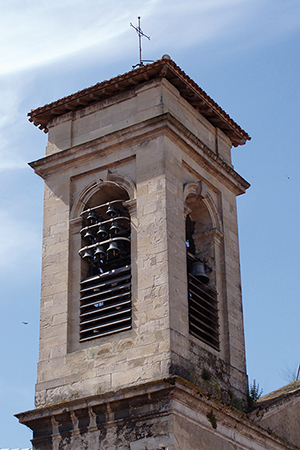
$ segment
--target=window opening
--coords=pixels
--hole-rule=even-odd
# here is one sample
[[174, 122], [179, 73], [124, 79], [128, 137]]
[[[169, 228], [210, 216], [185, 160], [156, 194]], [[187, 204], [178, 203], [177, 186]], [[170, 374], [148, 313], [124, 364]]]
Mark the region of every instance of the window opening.
[[80, 297], [80, 342], [130, 329], [132, 325], [131, 288], [130, 231], [130, 219], [128, 211], [123, 205], [123, 199], [108, 202], [86, 210], [82, 212], [83, 227], [80, 232], [82, 237], [83, 247], [78, 251], [84, 263], [86, 274], [81, 282]]
[[188, 294], [189, 328], [190, 334], [201, 340], [219, 351], [219, 332], [218, 311], [217, 292], [212, 287], [208, 286], [209, 278], [206, 272], [208, 269], [203, 261], [196, 255], [196, 249], [193, 237], [195, 228], [195, 224], [188, 215], [186, 221], [186, 237], [187, 259]]

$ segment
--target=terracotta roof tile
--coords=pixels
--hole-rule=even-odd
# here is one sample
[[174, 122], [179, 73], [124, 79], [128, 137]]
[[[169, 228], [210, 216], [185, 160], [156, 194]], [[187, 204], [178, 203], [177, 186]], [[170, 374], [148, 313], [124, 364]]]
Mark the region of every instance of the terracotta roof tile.
[[164, 55], [161, 59], [151, 64], [148, 64], [108, 80], [103, 81], [91, 87], [82, 90], [39, 108], [32, 110], [28, 115], [31, 122], [47, 133], [49, 121], [56, 117], [69, 112], [85, 108], [85, 107], [118, 94], [135, 86], [153, 79], [162, 78], [166, 79], [177, 88], [182, 96], [211, 123], [222, 130], [231, 140], [234, 146], [242, 145], [252, 138], [213, 100], [187, 75], [172, 61], [168, 55]]
[[284, 399], [291, 396], [298, 395], [300, 394], [300, 380], [297, 380], [286, 385], [261, 397], [257, 402], [255, 406], [258, 407], [264, 407], [268, 405], [273, 404], [280, 400]]

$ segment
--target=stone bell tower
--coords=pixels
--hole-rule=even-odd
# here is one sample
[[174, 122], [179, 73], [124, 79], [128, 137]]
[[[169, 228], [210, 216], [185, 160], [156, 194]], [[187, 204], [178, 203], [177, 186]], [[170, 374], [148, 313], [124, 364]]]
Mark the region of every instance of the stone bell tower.
[[247, 391], [236, 206], [236, 196], [245, 192], [250, 185], [234, 171], [231, 161], [231, 147], [245, 144], [250, 137], [193, 81], [166, 55], [162, 59], [29, 112], [30, 121], [49, 134], [45, 157], [30, 164], [45, 181], [43, 253], [39, 360], [36, 391], [36, 409], [17, 416], [33, 430], [33, 445], [35, 449], [87, 448], [92, 449], [196, 449], [199, 429], [207, 442], [215, 431], [214, 412], [217, 404], [244, 407]]

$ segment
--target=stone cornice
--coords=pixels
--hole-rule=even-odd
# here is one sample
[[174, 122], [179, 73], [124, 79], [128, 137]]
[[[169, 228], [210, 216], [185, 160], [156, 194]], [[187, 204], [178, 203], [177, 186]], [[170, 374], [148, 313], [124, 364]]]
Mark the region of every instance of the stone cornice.
[[[238, 194], [243, 193], [250, 185], [247, 181], [242, 178], [233, 168], [209, 148], [189, 130], [177, 120], [174, 116], [169, 113], [165, 113], [142, 122], [96, 139], [47, 156], [29, 164], [33, 168], [37, 174], [46, 179], [50, 172], [59, 170], [60, 167], [64, 167], [64, 170], [71, 167], [75, 164], [79, 164], [83, 159], [99, 157], [99, 152], [103, 152], [107, 149], [126, 144], [130, 148], [135, 141], [151, 137], [155, 137], [161, 133], [162, 128], [166, 127], [194, 149], [198, 157], [202, 158], [213, 172], [218, 172], [220, 176], [224, 177], [238, 190]], [[132, 153], [127, 157], [134, 157]]]
[[[145, 421], [149, 418], [160, 418], [167, 415], [181, 416], [189, 418], [189, 408], [208, 420], [201, 426], [230, 441], [227, 429], [234, 431], [232, 438], [234, 443], [243, 442], [246, 448], [253, 448], [254, 443], [262, 448], [270, 448], [278, 450], [290, 449], [294, 450], [298, 448], [276, 436], [270, 434], [261, 427], [250, 420], [246, 414], [211, 397], [207, 397], [201, 389], [179, 377], [168, 378], [126, 388], [104, 394], [83, 398], [58, 404], [54, 404], [15, 415], [20, 422], [35, 430], [48, 428], [48, 439], [55, 438], [60, 424], [66, 421], [73, 424], [73, 434], [80, 431], [78, 417], [89, 417], [89, 425], [85, 430], [93, 431], [99, 427], [108, 427], [117, 422]], [[96, 412], [103, 417], [98, 426], [95, 419]], [[32, 440], [34, 444], [41, 440], [38, 436]], [[216, 421], [213, 425], [211, 418]]]
[[91, 87], [65, 97], [42, 107], [33, 110], [28, 114], [29, 120], [41, 129], [47, 132], [49, 123], [57, 117], [60, 117], [72, 111], [78, 111], [129, 90], [135, 89], [136, 86], [147, 83], [152, 80], [165, 78], [179, 91], [181, 96], [186, 100], [214, 126], [220, 128], [229, 138], [234, 146], [242, 145], [252, 138], [211, 98], [187, 75], [176, 64], [168, 55], [164, 55], [161, 59], [118, 76], [109, 80], [106, 80]]

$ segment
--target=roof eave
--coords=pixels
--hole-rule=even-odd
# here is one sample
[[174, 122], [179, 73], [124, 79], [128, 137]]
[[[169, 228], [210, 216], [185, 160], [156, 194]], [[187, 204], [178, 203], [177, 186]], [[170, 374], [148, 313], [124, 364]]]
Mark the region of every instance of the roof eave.
[[31, 122], [42, 130], [48, 132], [48, 123], [56, 117], [63, 115], [71, 111], [82, 109], [95, 103], [116, 95], [138, 85], [156, 78], [165, 78], [178, 89], [181, 95], [201, 114], [211, 123], [216, 127], [223, 131], [229, 138], [234, 146], [244, 145], [246, 141], [251, 139], [247, 133], [215, 102], [166, 55], [162, 59], [106, 81], [102, 82], [49, 104], [31, 111], [28, 115]]

